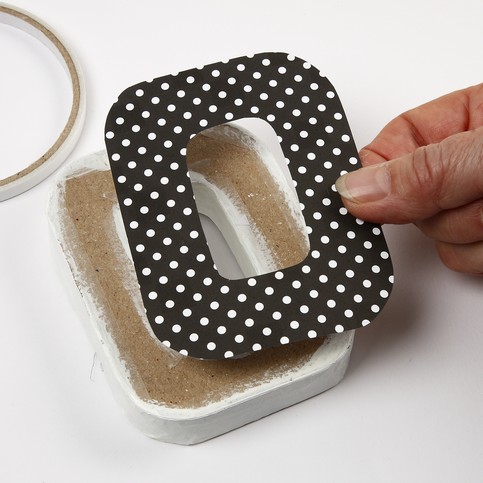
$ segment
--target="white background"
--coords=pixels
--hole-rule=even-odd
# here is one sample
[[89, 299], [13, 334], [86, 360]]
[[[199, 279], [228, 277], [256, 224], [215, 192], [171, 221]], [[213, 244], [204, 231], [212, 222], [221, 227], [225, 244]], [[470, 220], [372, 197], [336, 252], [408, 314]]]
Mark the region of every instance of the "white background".
[[[412, 226], [385, 227], [395, 268], [396, 286], [388, 305], [372, 325], [358, 332], [349, 370], [341, 384], [326, 393], [223, 436], [194, 447], [181, 447], [150, 440], [131, 426], [112, 397], [101, 368], [56, 270], [45, 207], [52, 178], [29, 192], [0, 204], [0, 482], [236, 482], [240, 481], [409, 482], [483, 482], [483, 279], [452, 273], [441, 265], [431, 243]], [[71, 160], [103, 148], [103, 126], [108, 109], [122, 90], [140, 81], [244, 54], [266, 51], [287, 51], [310, 61], [329, 77], [342, 99], [358, 148], [369, 142], [392, 116], [447, 92], [483, 81], [483, 4], [481, 0], [329, 1], [165, 1], [85, 0], [81, 2], [19, 0], [19, 6], [40, 16], [59, 31], [77, 53], [85, 72], [88, 91], [88, 107], [86, 127]], [[1, 178], [43, 152], [60, 131], [68, 111], [69, 93], [65, 74], [45, 48], [20, 31], [0, 25], [0, 174]]]

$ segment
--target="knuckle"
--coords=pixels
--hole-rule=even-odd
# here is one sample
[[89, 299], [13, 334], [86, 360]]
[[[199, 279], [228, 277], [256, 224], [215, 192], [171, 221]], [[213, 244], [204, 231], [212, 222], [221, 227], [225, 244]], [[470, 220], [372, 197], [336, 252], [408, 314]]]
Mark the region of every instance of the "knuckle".
[[466, 177], [472, 181], [467, 181], [472, 185], [477, 197], [483, 197], [483, 125], [480, 128], [462, 133], [458, 136], [453, 153], [453, 158], [449, 160], [454, 167], [454, 170], [458, 169], [466, 173]]
[[439, 207], [439, 203], [441, 192], [443, 188], [445, 180], [445, 172], [442, 157], [441, 146], [438, 144], [418, 148], [413, 154], [410, 165], [410, 170], [408, 174], [411, 188], [417, 194], [426, 193], [431, 200]]

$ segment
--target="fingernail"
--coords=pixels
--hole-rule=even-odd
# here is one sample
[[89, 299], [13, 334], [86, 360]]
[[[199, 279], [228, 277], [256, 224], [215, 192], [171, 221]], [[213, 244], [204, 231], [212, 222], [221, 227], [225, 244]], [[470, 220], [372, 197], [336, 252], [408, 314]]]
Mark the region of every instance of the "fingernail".
[[390, 174], [385, 163], [384, 164], [371, 166], [354, 171], [340, 177], [335, 184], [339, 194], [350, 201], [357, 203], [364, 203], [378, 201], [386, 197], [390, 192]]

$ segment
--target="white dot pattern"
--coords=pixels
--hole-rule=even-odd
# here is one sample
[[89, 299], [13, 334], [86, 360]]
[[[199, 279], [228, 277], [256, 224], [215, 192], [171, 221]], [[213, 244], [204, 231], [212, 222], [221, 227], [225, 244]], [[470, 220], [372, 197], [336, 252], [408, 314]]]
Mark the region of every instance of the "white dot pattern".
[[[157, 337], [167, 346], [196, 358], [219, 359], [238, 356], [273, 346], [358, 328], [369, 323], [386, 302], [392, 287], [392, 266], [382, 232], [377, 226], [357, 220], [345, 211], [333, 184], [341, 172], [358, 168], [357, 152], [340, 102], [332, 85], [318, 70], [302, 60], [282, 53], [266, 53], [235, 59], [141, 83], [124, 91], [109, 113], [106, 124], [106, 144], [119, 201], [148, 319]], [[270, 123], [278, 136], [296, 187], [309, 233], [310, 253], [299, 265], [248, 279], [228, 280], [219, 275], [213, 262], [197, 212], [185, 159], [187, 144], [191, 138], [206, 127], [212, 127], [233, 119], [252, 117], [253, 113]]]

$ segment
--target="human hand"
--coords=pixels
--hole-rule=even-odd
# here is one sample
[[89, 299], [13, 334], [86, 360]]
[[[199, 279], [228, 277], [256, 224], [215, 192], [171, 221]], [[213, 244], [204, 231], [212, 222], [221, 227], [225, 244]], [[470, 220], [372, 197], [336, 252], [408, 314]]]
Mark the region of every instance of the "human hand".
[[483, 83], [447, 95], [402, 114], [389, 123], [369, 145], [361, 150], [360, 157], [364, 167], [341, 177], [336, 181], [336, 186], [348, 210], [360, 219], [381, 223], [414, 223], [428, 236], [436, 240], [436, 247], [443, 262], [450, 268], [457, 271], [483, 275]]

